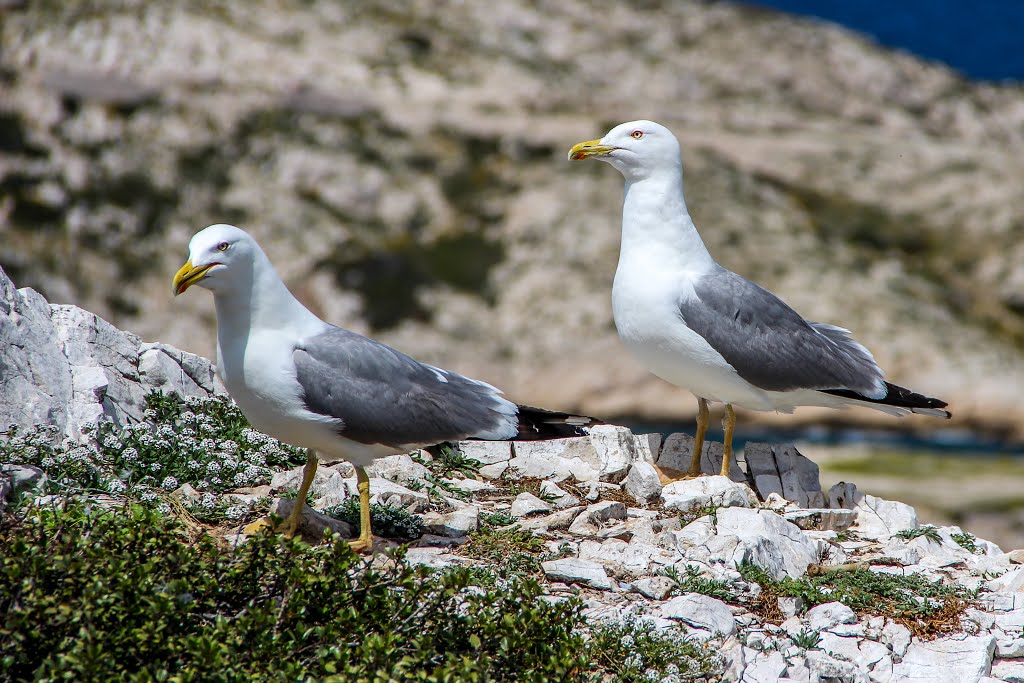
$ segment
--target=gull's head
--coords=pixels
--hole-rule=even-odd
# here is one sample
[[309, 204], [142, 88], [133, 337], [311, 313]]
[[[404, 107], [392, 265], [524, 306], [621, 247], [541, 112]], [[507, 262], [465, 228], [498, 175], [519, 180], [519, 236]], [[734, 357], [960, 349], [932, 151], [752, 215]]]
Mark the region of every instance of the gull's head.
[[194, 285], [198, 285], [215, 292], [227, 286], [241, 275], [251, 271], [255, 254], [260, 250], [255, 241], [248, 233], [234, 226], [223, 224], [214, 224], [195, 234], [189, 242], [189, 259], [175, 274], [172, 285], [175, 297]]
[[676, 170], [681, 169], [680, 150], [677, 139], [668, 129], [657, 123], [645, 119], [620, 124], [613, 128], [603, 138], [577, 143], [569, 152], [569, 160], [580, 160], [592, 158], [607, 162], [616, 168], [629, 180], [641, 179], [663, 169]]

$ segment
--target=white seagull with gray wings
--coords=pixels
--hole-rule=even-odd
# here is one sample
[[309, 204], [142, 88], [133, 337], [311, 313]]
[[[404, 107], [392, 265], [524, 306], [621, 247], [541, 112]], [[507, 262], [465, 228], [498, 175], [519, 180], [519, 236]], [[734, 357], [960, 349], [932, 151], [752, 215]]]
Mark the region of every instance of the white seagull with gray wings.
[[346, 459], [355, 466], [360, 498], [361, 536], [351, 545], [359, 551], [372, 547], [369, 512], [369, 480], [364, 468], [377, 458], [449, 441], [559, 438], [579, 435], [593, 419], [518, 405], [503, 398], [500, 391], [489, 384], [419, 362], [383, 344], [324, 322], [302, 305], [285, 286], [262, 249], [250, 235], [237, 227], [221, 224], [209, 226], [192, 237], [189, 246], [190, 258], [173, 278], [175, 296], [196, 284], [213, 291], [218, 323], [217, 370], [228, 392], [254, 427], [286, 443], [308, 449], [307, 462], [295, 507], [284, 526], [290, 536], [299, 529], [305, 498], [317, 469], [317, 453], [331, 460]]
[[807, 321], [772, 293], [719, 265], [707, 250], [690, 217], [683, 197], [682, 164], [678, 141], [670, 131], [657, 123], [642, 120], [619, 124], [601, 139], [578, 143], [569, 152], [570, 161], [594, 158], [607, 162], [621, 172], [625, 179], [620, 257], [612, 289], [613, 316], [620, 338], [641, 363], [659, 377], [693, 392], [699, 398], [697, 435], [689, 476], [699, 476], [701, 451], [708, 419], [708, 400], [725, 403], [725, 451], [721, 474], [728, 476], [736, 405], [753, 410], [791, 412], [798, 406], [844, 407], [856, 404], [896, 415], [918, 413], [947, 418], [946, 403], [886, 382], [871, 353], [843, 328]]

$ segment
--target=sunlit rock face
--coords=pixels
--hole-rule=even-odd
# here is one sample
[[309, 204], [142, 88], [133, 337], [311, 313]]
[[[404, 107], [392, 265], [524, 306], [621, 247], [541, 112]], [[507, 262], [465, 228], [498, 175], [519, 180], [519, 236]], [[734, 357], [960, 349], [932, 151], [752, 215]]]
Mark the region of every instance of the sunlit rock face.
[[[570, 144], [601, 135], [611, 124], [643, 116], [667, 124], [683, 142], [687, 199], [704, 239], [721, 263], [773, 289], [806, 317], [848, 327], [872, 350], [893, 381], [950, 401], [955, 416], [993, 427], [1024, 424], [1017, 388], [1024, 385], [1024, 197], [1018, 189], [1024, 170], [1024, 97], [1018, 89], [968, 83], [943, 68], [879, 48], [839, 29], [720, 3], [647, 3], [640, 7], [575, 2], [318, 4], [253, 2], [166, 4], [139, 1], [81, 11], [56, 3], [25, 3], [4, 13], [0, 62], [0, 263], [18, 285], [34, 287], [54, 303], [77, 304], [138, 335], [211, 357], [214, 345], [212, 304], [202, 295], [171, 299], [167, 282], [184, 258], [188, 235], [211, 222], [235, 222], [254, 233], [300, 298], [329, 320], [378, 337], [429, 361], [493, 381], [519, 401], [599, 414], [679, 419], [694, 411], [692, 399], [634, 365], [615, 338], [608, 298], [618, 250], [621, 180], [605, 167], [564, 161]], [[842, 419], [893, 422], [867, 411], [849, 411]], [[821, 419], [820, 411], [803, 410], [786, 421]]]

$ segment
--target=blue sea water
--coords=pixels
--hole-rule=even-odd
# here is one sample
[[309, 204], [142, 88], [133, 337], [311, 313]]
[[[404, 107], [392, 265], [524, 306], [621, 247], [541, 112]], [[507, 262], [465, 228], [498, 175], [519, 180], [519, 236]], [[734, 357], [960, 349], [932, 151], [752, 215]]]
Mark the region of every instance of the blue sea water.
[[816, 17], [841, 25], [867, 35], [882, 45], [901, 49], [930, 60], [943, 62], [971, 79], [1000, 81], [1005, 80], [1024, 81], [1024, 0], [747, 0], [747, 4], [769, 7], [795, 14]]

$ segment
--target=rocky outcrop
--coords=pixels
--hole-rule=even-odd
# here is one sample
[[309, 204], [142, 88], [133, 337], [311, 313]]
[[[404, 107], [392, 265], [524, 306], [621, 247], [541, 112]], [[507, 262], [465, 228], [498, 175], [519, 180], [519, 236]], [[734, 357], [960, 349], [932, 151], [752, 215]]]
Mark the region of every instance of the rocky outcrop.
[[[1024, 96], [1018, 87], [968, 83], [944, 68], [878, 47], [843, 30], [726, 2], [503, 2], [499, 11], [489, 3], [288, 3], [237, 0], [207, 5], [129, 0], [81, 9], [68, 3], [16, 3], [4, 10], [0, 38], [0, 197], [0, 262], [20, 285], [35, 287], [53, 301], [84, 306], [123, 328], [210, 357], [214, 347], [212, 306], [202, 295], [171, 302], [166, 283], [184, 258], [188, 235], [213, 221], [237, 222], [255, 233], [300, 298], [333, 322], [375, 335], [431, 362], [487, 379], [520, 401], [601, 415], [675, 419], [693, 414], [694, 402], [633, 364], [614, 336], [608, 294], [617, 256], [621, 178], [600, 164], [570, 166], [563, 157], [570, 144], [602, 134], [611, 123], [647, 116], [673, 127], [684, 143], [687, 198], [705, 241], [724, 264], [776, 291], [807, 317], [848, 326], [875, 354], [895, 382], [950, 400], [957, 421], [1019, 432], [1023, 417], [1017, 389], [1024, 384], [1024, 241], [1019, 239], [1024, 169]], [[919, 428], [922, 419], [898, 421], [866, 410], [828, 416]], [[818, 420], [820, 411], [802, 410], [795, 416], [754, 415], [743, 419]]]
[[0, 397], [0, 432], [6, 432], [13, 426], [25, 429], [38, 425], [54, 425], [60, 435], [72, 438], [80, 437], [82, 425], [106, 418], [119, 425], [143, 420], [146, 394], [154, 390], [177, 393], [183, 396], [208, 396], [221, 390], [211, 363], [205, 359], [163, 344], [142, 342], [136, 335], [120, 330], [98, 316], [76, 307], [50, 304], [32, 288], [17, 289], [4, 272], [0, 269], [0, 377], [3, 387]]
[[[863, 493], [846, 481], [823, 491], [816, 466], [791, 445], [747, 443], [729, 477], [719, 476], [722, 444], [708, 444], [702, 463], [707, 476], [662, 485], [657, 468], [689, 463], [693, 440], [686, 435], [636, 435], [623, 426], [601, 425], [586, 436], [542, 442], [462, 442], [447, 456], [454, 465], [445, 470], [428, 451], [382, 458], [369, 467], [371, 500], [389, 507], [392, 521], [404, 516], [403, 533], [416, 529], [406, 560], [436, 568], [470, 565], [489, 572], [489, 563], [466, 548], [486, 543], [485, 529], [507, 542], [524, 534], [532, 541], [514, 552], [503, 546], [497, 561], [530, 554], [550, 600], [582, 599], [589, 620], [639, 618], [659, 629], [675, 629], [719, 654], [722, 681], [1016, 681], [1024, 667], [1024, 553], [1003, 550], [956, 527], [920, 527], [914, 508]], [[144, 343], [92, 314], [70, 306], [50, 305], [31, 289], [17, 290], [0, 270], [0, 362], [5, 390], [0, 400], [1, 431], [52, 425], [67, 455], [96, 435], [88, 426], [102, 419], [121, 426], [153, 418], [144, 411], [146, 393], [157, 389], [185, 396], [212, 396], [219, 391], [209, 362], [165, 345]], [[240, 489], [209, 489], [208, 471], [235, 457], [239, 443], [204, 446], [208, 463], [189, 469], [193, 482], [166, 476], [136, 499], [164, 513], [224, 510], [217, 534], [241, 544], [249, 527], [232, 522], [259, 510], [288, 515], [304, 468], [253, 469], [262, 479]], [[921, 619], [885, 614], [880, 593], [877, 606], [861, 597], [846, 604], [827, 587], [765, 598], [767, 588], [852, 571], [868, 576], [917, 577], [919, 586], [959, 587], [960, 594], [936, 632], [923, 629]], [[55, 505], [64, 496], [83, 496], [100, 505], [117, 504], [127, 490], [116, 468], [107, 468], [106, 495], [94, 487], [76, 491], [65, 469], [53, 495], [42, 495], [50, 486], [46, 468], [74, 458], [41, 458], [41, 467], [0, 460], [0, 511], [14, 498]], [[353, 526], [332, 516], [358, 496], [353, 467], [345, 462], [319, 467], [300, 531], [312, 542], [331, 532], [351, 538]], [[243, 429], [241, 437], [272, 449], [263, 435]], [[915, 611], [938, 599], [933, 594], [914, 603]], [[0, 447], [15, 441], [0, 433]]]

